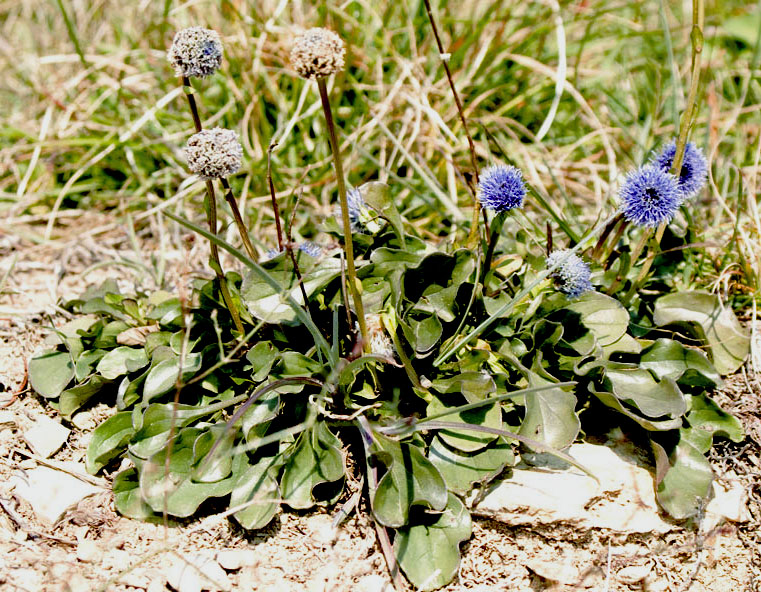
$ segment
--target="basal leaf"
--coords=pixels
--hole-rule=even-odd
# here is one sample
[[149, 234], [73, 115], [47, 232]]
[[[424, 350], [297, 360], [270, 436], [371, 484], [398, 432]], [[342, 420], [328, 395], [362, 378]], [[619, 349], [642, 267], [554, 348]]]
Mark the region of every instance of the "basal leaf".
[[86, 461], [86, 468], [89, 473], [95, 474], [112, 460], [126, 451], [128, 443], [134, 434], [134, 429], [130, 412], [119, 412], [103, 422], [94, 430], [87, 450]]
[[[165, 359], [152, 366], [145, 380], [143, 388], [143, 400], [147, 402], [152, 400], [176, 388], [177, 383], [180, 372], [180, 358], [173, 358]], [[200, 369], [202, 361], [202, 355], [199, 353], [188, 353], [185, 358], [185, 362], [183, 366], [182, 381], [186, 380], [196, 373]]]
[[626, 332], [629, 322], [629, 314], [619, 301], [608, 296], [595, 291], [591, 291], [584, 294], [580, 297], [566, 305], [566, 308], [579, 314], [583, 324], [593, 335], [601, 347], [609, 346], [619, 341]]
[[69, 352], [47, 351], [31, 359], [28, 365], [29, 380], [33, 389], [40, 395], [46, 398], [56, 398], [62, 393], [74, 376], [75, 369]]
[[442, 439], [436, 436], [431, 443], [427, 457], [438, 470], [444, 479], [449, 490], [459, 495], [466, 495], [471, 489], [473, 484], [479, 482], [487, 482], [497, 475], [508, 465], [514, 463], [514, 455], [511, 447], [502, 436], [493, 444], [482, 450], [471, 454], [467, 454], [447, 446]]
[[143, 348], [134, 348], [126, 346], [120, 346], [106, 353], [100, 360], [97, 366], [97, 370], [105, 379], [112, 380], [129, 373], [140, 369], [147, 365], [149, 360], [145, 351]]
[[457, 572], [460, 561], [459, 544], [471, 537], [472, 529], [470, 512], [456, 496], [449, 494], [446, 503], [446, 508], [439, 514], [429, 514], [421, 517], [420, 522], [398, 530], [394, 542], [394, 553], [403, 571], [412, 584], [420, 590], [435, 590], [449, 583]]
[[425, 457], [417, 446], [397, 441], [375, 432], [372, 450], [375, 457], [386, 466], [387, 470], [379, 481], [375, 492], [371, 492], [373, 512], [380, 523], [390, 527], [400, 527], [407, 524], [411, 506], [419, 505], [428, 507], [434, 510], [443, 510], [447, 502], [446, 485], [441, 475], [432, 463]]
[[746, 331], [738, 321], [731, 308], [724, 306], [717, 295], [701, 292], [679, 292], [660, 297], [655, 303], [653, 320], [659, 326], [683, 323], [688, 323], [697, 328], [701, 337], [705, 339], [710, 347], [713, 363], [719, 374], [726, 375], [735, 372], [744, 362], [750, 350], [750, 339]]
[[341, 449], [341, 443], [324, 422], [319, 422], [299, 435], [297, 439], [284, 456], [284, 468], [280, 484], [283, 500], [294, 509], [310, 508], [317, 502], [313, 497], [313, 489], [322, 483], [335, 482], [344, 477], [345, 471], [344, 459]]
[[70, 418], [73, 413], [103, 389], [103, 387], [111, 382], [98, 375], [93, 375], [84, 383], [75, 387], [66, 390], [60, 395], [59, 404], [59, 411], [64, 418]]
[[[557, 450], [563, 450], [572, 444], [579, 432], [580, 422], [575, 410], [577, 399], [573, 393], [558, 387], [530, 393], [525, 396], [525, 416], [518, 433], [543, 443]], [[527, 377], [530, 388], [549, 386], [553, 383], [530, 371]]]
[[114, 494], [114, 504], [116, 509], [121, 515], [134, 519], [145, 520], [155, 516], [154, 512], [144, 501], [140, 492], [138, 471], [133, 467], [120, 472], [115, 477], [112, 487]]
[[[502, 428], [502, 412], [499, 402], [489, 405], [484, 405], [467, 411], [454, 413], [445, 416], [445, 420], [459, 423], [485, 426], [497, 429]], [[478, 432], [468, 429], [461, 430], [443, 430], [439, 432], [440, 437], [449, 445], [465, 452], [473, 452], [484, 448], [497, 438], [497, 434]], [[436, 415], [457, 407], [447, 405], [435, 396], [429, 404], [426, 411], [428, 417]]]
[[721, 379], [719, 375], [703, 353], [697, 350], [688, 348], [673, 340], [663, 338], [658, 340], [644, 351], [640, 359], [640, 366], [649, 370], [659, 379], [667, 378], [687, 384], [702, 386], [717, 386], [721, 384]]
[[147, 407], [142, 416], [141, 426], [134, 435], [129, 447], [130, 452], [140, 458], [146, 459], [160, 451], [168, 441], [172, 425], [177, 430], [186, 426], [195, 420], [207, 414], [206, 409], [188, 405], [177, 405], [176, 411], [173, 411], [174, 404], [165, 404], [153, 403]]
[[710, 398], [704, 394], [691, 397], [690, 410], [686, 417], [691, 428], [682, 430], [683, 437], [696, 447], [700, 452], [705, 453], [711, 448], [714, 435], [723, 436], [735, 442], [741, 442], [744, 438], [744, 432], [741, 422], [735, 417], [725, 411]]
[[635, 406], [646, 416], [652, 418], [657, 418], [665, 416], [679, 417], [686, 412], [686, 404], [684, 396], [674, 381], [669, 377], [657, 382], [647, 370], [626, 364], [616, 364], [610, 363], [605, 370], [605, 379], [610, 385], [611, 392], [618, 398], [623, 401], [629, 402]]
[[673, 517], [677, 519], [685, 519], [696, 514], [699, 510], [703, 502], [709, 495], [713, 478], [713, 473], [709, 463], [703, 454], [690, 443], [681, 439], [669, 456], [657, 442], [652, 442], [656, 463], [657, 474], [656, 495], [659, 504]]
[[280, 498], [277, 480], [273, 475], [276, 471], [273, 466], [277, 460], [266, 456], [254, 465], [249, 464], [241, 473], [234, 486], [230, 501], [230, 509], [246, 504], [246, 507], [234, 513], [233, 516], [244, 528], [252, 530], [262, 528], [268, 524], [274, 516], [279, 508]]

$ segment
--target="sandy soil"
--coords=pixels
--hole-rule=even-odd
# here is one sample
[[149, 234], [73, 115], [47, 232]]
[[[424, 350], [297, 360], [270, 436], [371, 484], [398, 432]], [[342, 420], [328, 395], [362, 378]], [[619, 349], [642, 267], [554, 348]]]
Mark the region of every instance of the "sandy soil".
[[[86, 499], [54, 527], [46, 527], [38, 521], [27, 504], [6, 487], [10, 477], [38, 466], [20, 434], [41, 414], [58, 419], [56, 412], [26, 389], [24, 361], [42, 344], [43, 326], [63, 317], [55, 303], [110, 275], [128, 283], [129, 274], [117, 266], [82, 272], [105, 257], [134, 257], [123, 234], [114, 232], [39, 247], [5, 236], [0, 244], [3, 271], [11, 269], [0, 296], [0, 404], [5, 406], [7, 422], [0, 430], [0, 591], [167, 591], [166, 579], [187, 560], [197, 565], [212, 558], [225, 568], [210, 589], [233, 590], [388, 592], [390, 579], [374, 530], [364, 508], [335, 531], [329, 510], [307, 513], [283, 512], [263, 531], [247, 532], [209, 506], [195, 519], [169, 525], [144, 523], [120, 517], [114, 510], [110, 490]], [[667, 534], [623, 535], [597, 530], [579, 531], [560, 524], [550, 527], [515, 527], [487, 520], [474, 520], [473, 537], [462, 546], [463, 556], [459, 576], [445, 590], [494, 590], [707, 591], [711, 592], [761, 590], [761, 537], [757, 528], [761, 520], [761, 390], [758, 379], [745, 371], [729, 380], [718, 401], [741, 418], [748, 435], [740, 445], [722, 441], [710, 456], [718, 476], [739, 479], [747, 489], [751, 521], [743, 524], [726, 523], [703, 537], [692, 524]], [[51, 460], [82, 461], [92, 428], [111, 411], [101, 404], [74, 423], [68, 442]], [[183, 261], [182, 252], [166, 251], [167, 261]]]

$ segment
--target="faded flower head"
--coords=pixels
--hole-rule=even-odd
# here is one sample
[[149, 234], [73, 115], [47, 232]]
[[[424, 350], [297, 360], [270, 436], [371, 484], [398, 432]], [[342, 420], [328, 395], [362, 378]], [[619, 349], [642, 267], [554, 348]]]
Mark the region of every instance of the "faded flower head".
[[[702, 151], [691, 141], [686, 144], [681, 170], [678, 179], [678, 189], [682, 199], [686, 199], [695, 195], [704, 185], [707, 179], [708, 167], [707, 160]], [[652, 160], [652, 164], [667, 172], [671, 170], [676, 152], [676, 143], [673, 139]]]
[[365, 320], [370, 349], [370, 353], [390, 358], [394, 358], [394, 349], [390, 338], [386, 331], [382, 321], [381, 315], [376, 313], [366, 314]]
[[343, 40], [335, 32], [322, 28], [311, 28], [296, 39], [290, 54], [290, 61], [299, 75], [306, 79], [326, 77], [343, 69], [345, 50]]
[[646, 165], [628, 174], [620, 190], [619, 195], [621, 203], [621, 210], [626, 220], [640, 226], [644, 226], [653, 228], [671, 220], [677, 211], [682, 200], [678, 188], [676, 178], [662, 169], [652, 165]]
[[222, 46], [220, 38], [216, 31], [199, 27], [189, 27], [177, 32], [167, 55], [169, 61], [175, 69], [178, 76], [189, 77], [205, 77], [210, 75], [220, 68], [222, 57]]
[[[347, 203], [350, 225], [352, 232], [361, 232], [364, 228], [371, 233], [375, 233], [379, 231], [381, 227], [376, 220], [374, 214], [367, 205], [359, 188], [350, 188], [347, 192]], [[340, 222], [342, 219], [341, 208], [337, 205], [334, 211], [336, 217]]]
[[591, 272], [589, 266], [584, 262], [582, 258], [566, 249], [562, 249], [553, 252], [547, 257], [546, 264], [548, 268], [552, 267], [558, 264], [561, 264], [551, 275], [559, 291], [566, 295], [570, 299], [578, 297], [584, 293], [594, 289], [591, 280]]
[[481, 175], [478, 190], [478, 200], [484, 208], [498, 212], [508, 211], [521, 206], [525, 196], [526, 190], [521, 171], [514, 166], [496, 165], [484, 169]]
[[241, 166], [243, 151], [236, 132], [221, 128], [214, 128], [209, 130], [204, 130], [193, 135], [189, 138], [185, 149], [185, 154], [190, 170], [204, 179], [211, 179], [227, 177], [237, 172]]

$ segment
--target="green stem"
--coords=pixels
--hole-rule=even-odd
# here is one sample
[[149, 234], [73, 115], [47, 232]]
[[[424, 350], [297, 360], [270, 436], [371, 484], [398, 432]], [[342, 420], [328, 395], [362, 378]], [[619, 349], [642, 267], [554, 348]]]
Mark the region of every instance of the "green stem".
[[222, 178], [221, 180], [225, 193], [225, 198], [231, 210], [245, 249], [249, 257], [254, 260], [257, 258], [256, 252], [251, 242], [248, 232], [229, 183], [226, 178]]
[[358, 320], [362, 342], [365, 350], [369, 347], [363, 305], [358, 289], [358, 283], [354, 260], [353, 246], [346, 189], [341, 157], [325, 80], [324, 78], [318, 78], [317, 82], [328, 131], [331, 148], [333, 153], [343, 226], [344, 238], [344, 246], [347, 264], [347, 280]]

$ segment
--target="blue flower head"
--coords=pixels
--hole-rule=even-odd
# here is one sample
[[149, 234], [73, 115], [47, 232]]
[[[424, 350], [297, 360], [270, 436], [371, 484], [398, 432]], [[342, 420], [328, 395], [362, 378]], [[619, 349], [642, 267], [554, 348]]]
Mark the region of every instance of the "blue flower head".
[[316, 259], [320, 257], [322, 253], [322, 248], [314, 242], [310, 241], [304, 241], [298, 245], [298, 249], [311, 257]]
[[274, 248], [269, 248], [264, 254], [262, 258], [262, 261], [267, 261], [273, 259], [283, 252], [282, 250], [272, 247]]
[[352, 188], [347, 193], [347, 202], [349, 214], [349, 218], [352, 230], [357, 230], [360, 228], [362, 215], [367, 211], [367, 207], [360, 191], [356, 188]]
[[[685, 199], [695, 195], [704, 185], [707, 179], [708, 167], [707, 160], [702, 151], [691, 141], [686, 144], [681, 170], [678, 181], [678, 188], [681, 198]], [[676, 152], [676, 143], [673, 139], [652, 160], [652, 164], [668, 173], [671, 169]]]
[[558, 290], [566, 295], [569, 299], [576, 298], [586, 292], [594, 289], [591, 280], [591, 272], [589, 266], [577, 255], [566, 249], [563, 249], [552, 252], [547, 258], [546, 263], [548, 268], [561, 264], [551, 275], [554, 279]]
[[521, 206], [525, 196], [526, 190], [521, 171], [514, 166], [496, 165], [484, 169], [481, 175], [478, 190], [478, 199], [484, 208], [498, 212], [508, 211]]
[[653, 165], [646, 165], [628, 174], [620, 190], [619, 195], [621, 203], [621, 210], [626, 220], [639, 226], [656, 227], [672, 219], [682, 201], [675, 177], [663, 170]]

